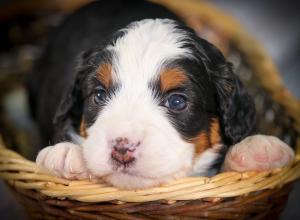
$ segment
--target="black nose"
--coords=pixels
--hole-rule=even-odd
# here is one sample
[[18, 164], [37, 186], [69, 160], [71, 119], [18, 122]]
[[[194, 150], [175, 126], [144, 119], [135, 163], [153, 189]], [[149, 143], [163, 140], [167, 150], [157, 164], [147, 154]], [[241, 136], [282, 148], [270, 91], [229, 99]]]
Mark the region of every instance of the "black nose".
[[127, 148], [119, 147], [121, 148], [117, 147], [114, 147], [114, 149], [117, 153], [121, 155], [125, 155], [127, 152], [128, 151], [130, 150]]
[[119, 137], [112, 141], [112, 149], [111, 156], [114, 161], [117, 162], [118, 165], [127, 165], [131, 163], [135, 160], [135, 158], [133, 154], [136, 149], [136, 147], [141, 143], [134, 143], [130, 142], [128, 138], [123, 138]]
[[128, 138], [122, 138], [120, 137], [113, 140], [112, 147], [117, 151], [122, 154], [125, 154], [129, 148], [130, 147], [130, 143]]

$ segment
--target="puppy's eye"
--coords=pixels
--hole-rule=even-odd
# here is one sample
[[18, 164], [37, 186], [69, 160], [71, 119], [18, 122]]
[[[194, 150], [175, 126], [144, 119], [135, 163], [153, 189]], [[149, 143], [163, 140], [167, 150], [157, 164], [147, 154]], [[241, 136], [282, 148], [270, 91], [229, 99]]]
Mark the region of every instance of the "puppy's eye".
[[166, 101], [165, 100], [164, 106], [168, 108], [172, 111], [177, 112], [185, 110], [188, 104], [187, 99], [184, 95], [180, 94], [173, 94], [171, 95], [170, 95]]
[[96, 104], [100, 104], [102, 102], [106, 99], [107, 95], [105, 90], [101, 88], [97, 88], [94, 93], [94, 101]]

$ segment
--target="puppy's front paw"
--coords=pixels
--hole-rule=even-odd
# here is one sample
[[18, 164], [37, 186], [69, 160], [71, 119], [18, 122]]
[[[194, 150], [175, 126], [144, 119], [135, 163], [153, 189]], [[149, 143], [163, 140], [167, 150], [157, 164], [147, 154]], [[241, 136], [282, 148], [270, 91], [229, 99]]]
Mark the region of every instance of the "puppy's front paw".
[[223, 167], [223, 171], [236, 171], [240, 172], [247, 171], [259, 171], [270, 170], [283, 167], [289, 164], [293, 161], [295, 155], [292, 149], [286, 144], [277, 138], [272, 136], [260, 135], [254, 135], [246, 138], [239, 143], [231, 147], [227, 153], [225, 159]]
[[53, 146], [47, 147], [40, 151], [37, 157], [36, 162], [38, 166], [46, 168], [51, 173], [57, 176], [69, 179], [85, 179], [89, 177], [89, 174], [87, 170], [83, 159], [81, 147], [71, 143], [63, 142], [64, 143], [59, 143]]

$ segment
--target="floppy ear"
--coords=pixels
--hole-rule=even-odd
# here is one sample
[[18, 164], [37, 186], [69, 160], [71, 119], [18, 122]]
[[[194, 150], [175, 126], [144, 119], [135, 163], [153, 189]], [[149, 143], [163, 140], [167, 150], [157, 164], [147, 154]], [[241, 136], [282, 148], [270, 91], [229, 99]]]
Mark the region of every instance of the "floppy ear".
[[81, 108], [82, 98], [83, 100], [81, 88], [82, 84], [82, 80], [83, 76], [81, 74], [77, 74], [76, 78], [72, 84], [70, 85], [68, 89], [63, 96], [59, 105], [56, 112], [54, 119], [54, 124], [56, 125], [61, 124], [65, 122], [69, 119], [75, 119], [79, 116], [80, 116], [82, 112]]
[[88, 74], [94, 67], [92, 63], [93, 53], [92, 51], [87, 51], [89, 52], [82, 53], [77, 66], [76, 71], [75, 77], [69, 87], [63, 95], [59, 105], [56, 111], [53, 121], [56, 133], [55, 132], [54, 139], [58, 141], [63, 141], [70, 140], [68, 133], [70, 132], [70, 128], [77, 128], [79, 127], [83, 112], [84, 97], [83, 90], [83, 85], [86, 78]]
[[252, 133], [255, 123], [256, 112], [254, 102], [251, 96], [249, 95], [241, 81], [239, 80], [238, 76], [233, 73], [232, 65], [226, 61], [224, 57], [219, 50], [209, 43], [203, 40], [202, 45], [206, 55], [205, 62], [206, 67], [211, 78], [212, 83], [215, 89], [215, 95], [217, 102], [219, 116], [225, 142], [229, 144], [234, 144], [240, 141], [244, 138]]
[[252, 97], [249, 95], [241, 81], [239, 79], [232, 71], [231, 65], [227, 63], [224, 67], [219, 70], [219, 72], [213, 74], [213, 79], [216, 90], [216, 96], [218, 101], [219, 109], [219, 113], [221, 121], [221, 126], [223, 129], [225, 137], [230, 144], [234, 144], [240, 141], [252, 133], [255, 125], [255, 118], [256, 114], [255, 107]]

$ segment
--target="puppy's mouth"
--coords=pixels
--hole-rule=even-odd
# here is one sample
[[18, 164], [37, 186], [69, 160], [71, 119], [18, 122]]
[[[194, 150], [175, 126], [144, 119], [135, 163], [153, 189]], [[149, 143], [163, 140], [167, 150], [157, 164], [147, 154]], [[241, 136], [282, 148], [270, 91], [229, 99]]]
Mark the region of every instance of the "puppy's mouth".
[[116, 154], [112, 153], [111, 156], [111, 165], [114, 171], [124, 172], [135, 165], [136, 161], [136, 158], [130, 154], [122, 154], [124, 155]]
[[128, 174], [129, 172], [128, 170], [132, 167], [133, 167], [136, 161], [136, 159], [135, 158], [131, 158], [131, 159], [125, 162], [117, 159], [113, 159], [111, 160], [113, 171], [121, 172], [124, 173]]
[[163, 177], [155, 177], [143, 175], [138, 173], [139, 172], [133, 171], [132, 170], [136, 162], [136, 160], [137, 159], [133, 158], [126, 163], [122, 162], [124, 161], [119, 161], [112, 159], [112, 164], [113, 172], [109, 175], [114, 175], [121, 174], [138, 178], [149, 179], [158, 179]]
[[135, 164], [137, 161], [137, 159], [133, 157], [134, 158], [128, 158], [128, 160], [126, 160], [126, 162], [123, 160], [119, 160], [118, 158], [112, 157], [111, 158], [111, 163], [113, 171], [110, 175], [119, 175], [117, 174], [125, 175], [133, 177], [147, 179], [152, 180], [156, 180], [167, 177], [167, 176], [172, 175], [174, 174], [172, 173], [165, 176], [150, 176], [144, 175], [135, 170], [134, 169]]

